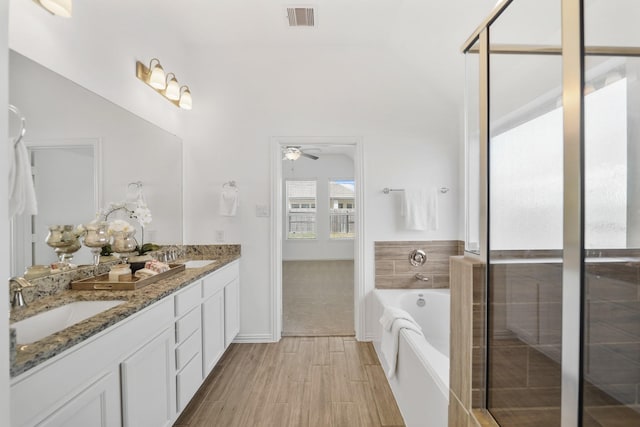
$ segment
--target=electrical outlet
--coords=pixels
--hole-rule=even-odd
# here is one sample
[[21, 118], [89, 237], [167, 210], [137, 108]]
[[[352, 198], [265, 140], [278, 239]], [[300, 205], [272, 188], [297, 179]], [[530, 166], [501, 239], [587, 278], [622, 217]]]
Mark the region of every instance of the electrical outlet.
[[225, 238], [225, 232], [222, 230], [216, 230], [215, 233], [215, 240], [218, 242], [224, 242]]

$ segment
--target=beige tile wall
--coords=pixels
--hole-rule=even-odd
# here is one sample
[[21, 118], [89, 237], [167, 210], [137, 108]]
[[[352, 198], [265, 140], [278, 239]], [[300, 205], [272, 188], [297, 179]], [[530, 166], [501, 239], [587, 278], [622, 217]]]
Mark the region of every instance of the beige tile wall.
[[[429, 288], [449, 288], [449, 257], [460, 255], [464, 252], [464, 243], [456, 240], [449, 241], [409, 241], [375, 242], [375, 288], [388, 289]], [[427, 260], [424, 265], [417, 267], [412, 266], [409, 261], [409, 255], [415, 249], [421, 249], [427, 253]], [[415, 278], [416, 273], [421, 273], [429, 279], [426, 283]]]

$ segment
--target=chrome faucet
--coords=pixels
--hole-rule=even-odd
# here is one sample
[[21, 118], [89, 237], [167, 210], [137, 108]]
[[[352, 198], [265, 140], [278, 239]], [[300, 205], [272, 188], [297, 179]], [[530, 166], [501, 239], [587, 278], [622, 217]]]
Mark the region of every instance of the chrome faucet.
[[22, 294], [22, 290], [27, 288], [35, 286], [28, 281], [28, 280], [23, 277], [13, 277], [9, 279], [9, 284], [11, 295], [10, 300], [12, 309], [24, 307], [27, 305]]

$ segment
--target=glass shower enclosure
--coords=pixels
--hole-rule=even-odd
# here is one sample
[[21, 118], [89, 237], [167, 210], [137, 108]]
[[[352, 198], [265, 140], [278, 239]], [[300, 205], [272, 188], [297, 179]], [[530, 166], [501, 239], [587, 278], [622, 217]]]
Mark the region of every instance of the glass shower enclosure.
[[486, 263], [486, 316], [483, 405], [500, 426], [640, 426], [640, 29], [640, 2], [633, 0], [504, 0], [462, 47], [467, 59], [467, 251], [475, 253]]

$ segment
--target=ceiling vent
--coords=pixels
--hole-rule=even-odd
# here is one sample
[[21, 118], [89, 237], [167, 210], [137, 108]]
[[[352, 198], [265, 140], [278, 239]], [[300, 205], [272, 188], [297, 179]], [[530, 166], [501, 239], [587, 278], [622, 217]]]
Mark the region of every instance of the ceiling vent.
[[313, 27], [315, 24], [315, 14], [313, 8], [287, 8], [287, 15], [290, 28], [291, 27]]

